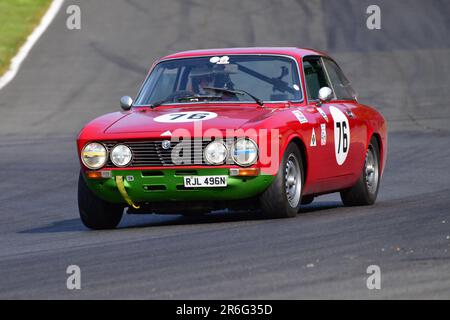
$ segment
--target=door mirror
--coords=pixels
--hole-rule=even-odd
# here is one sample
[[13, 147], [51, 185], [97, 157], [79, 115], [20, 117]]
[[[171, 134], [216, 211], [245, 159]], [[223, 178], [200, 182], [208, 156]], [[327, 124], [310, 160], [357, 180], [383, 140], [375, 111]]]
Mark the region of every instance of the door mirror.
[[323, 87], [319, 90], [318, 97], [321, 103], [329, 102], [332, 98], [333, 97], [333, 93], [331, 89], [328, 87]]
[[120, 100], [120, 105], [122, 109], [126, 111], [130, 110], [133, 102], [132, 98], [128, 96], [123, 96]]

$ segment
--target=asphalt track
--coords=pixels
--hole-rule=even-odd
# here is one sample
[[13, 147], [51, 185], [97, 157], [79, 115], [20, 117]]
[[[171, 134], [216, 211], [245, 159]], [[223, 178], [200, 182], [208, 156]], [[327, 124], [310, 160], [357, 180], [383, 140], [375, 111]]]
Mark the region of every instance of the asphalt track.
[[[93, 1], [67, 1], [53, 23], [34, 48], [14, 80], [0, 92], [0, 298], [162, 298], [166, 299], [215, 298], [275, 298], [357, 298], [450, 298], [450, 118], [450, 1], [424, 1], [200, 1], [97, 0]], [[376, 106], [388, 118], [390, 133], [388, 161], [377, 204], [370, 207], [344, 208], [336, 195], [319, 197], [296, 218], [288, 220], [263, 220], [255, 213], [217, 213], [203, 219], [189, 219], [178, 216], [125, 216], [118, 230], [97, 232], [85, 229], [78, 218], [76, 199], [78, 165], [74, 140], [81, 127], [95, 116], [118, 109], [119, 96], [135, 93], [152, 61], [159, 56], [184, 49], [268, 45], [313, 47], [331, 53], [347, 73], [363, 102]], [[70, 4], [79, 4], [82, 11], [82, 30], [67, 31], [65, 7]], [[377, 2], [382, 10], [382, 30], [371, 31], [366, 28], [366, 7]], [[66, 267], [73, 264], [80, 265], [82, 272], [82, 290], [66, 290]], [[382, 290], [366, 289], [366, 267], [379, 264], [382, 274]]]

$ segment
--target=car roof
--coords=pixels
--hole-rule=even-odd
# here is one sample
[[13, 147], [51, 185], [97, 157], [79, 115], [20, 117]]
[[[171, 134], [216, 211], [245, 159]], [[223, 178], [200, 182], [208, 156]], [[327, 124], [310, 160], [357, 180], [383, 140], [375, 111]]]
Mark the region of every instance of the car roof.
[[298, 57], [302, 58], [306, 56], [314, 55], [327, 56], [327, 54], [316, 50], [306, 48], [288, 47], [246, 47], [244, 48], [226, 48], [208, 49], [194, 50], [184, 51], [168, 55], [160, 59], [161, 60], [192, 57], [197, 56], [223, 55], [244, 54], [263, 54], [284, 55]]

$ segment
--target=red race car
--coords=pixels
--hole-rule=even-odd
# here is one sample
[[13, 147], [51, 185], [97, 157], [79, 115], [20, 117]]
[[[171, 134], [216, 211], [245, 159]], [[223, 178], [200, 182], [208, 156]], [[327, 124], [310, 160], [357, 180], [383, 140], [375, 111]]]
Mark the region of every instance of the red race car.
[[95, 119], [81, 130], [77, 142], [81, 165], [78, 194], [80, 216], [85, 226], [95, 229], [114, 228], [119, 224], [126, 206], [129, 213], [170, 213], [190, 215], [203, 214], [212, 210], [228, 208], [260, 208], [265, 216], [279, 218], [294, 217], [302, 204], [310, 204], [317, 195], [340, 192], [344, 205], [369, 205], [375, 203], [386, 158], [387, 146], [387, 131], [385, 119], [375, 109], [357, 102], [355, 92], [335, 61], [325, 54], [314, 50], [294, 48], [236, 48], [189, 51], [166, 56], [153, 65], [135, 100], [125, 96], [121, 100], [122, 112], [114, 112]]

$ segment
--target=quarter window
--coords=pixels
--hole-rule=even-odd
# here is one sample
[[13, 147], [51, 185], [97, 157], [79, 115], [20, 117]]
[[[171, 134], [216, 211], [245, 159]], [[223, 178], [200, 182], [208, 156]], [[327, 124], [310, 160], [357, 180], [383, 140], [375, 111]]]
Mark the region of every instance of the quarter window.
[[323, 87], [331, 87], [328, 81], [322, 64], [320, 58], [316, 57], [312, 58], [304, 58], [303, 64], [306, 86], [307, 86], [308, 98], [311, 100], [317, 100], [319, 91]]
[[341, 70], [335, 62], [329, 59], [323, 59], [323, 60], [331, 82], [332, 83], [336, 98], [342, 100], [354, 100], [354, 91], [349, 82]]

